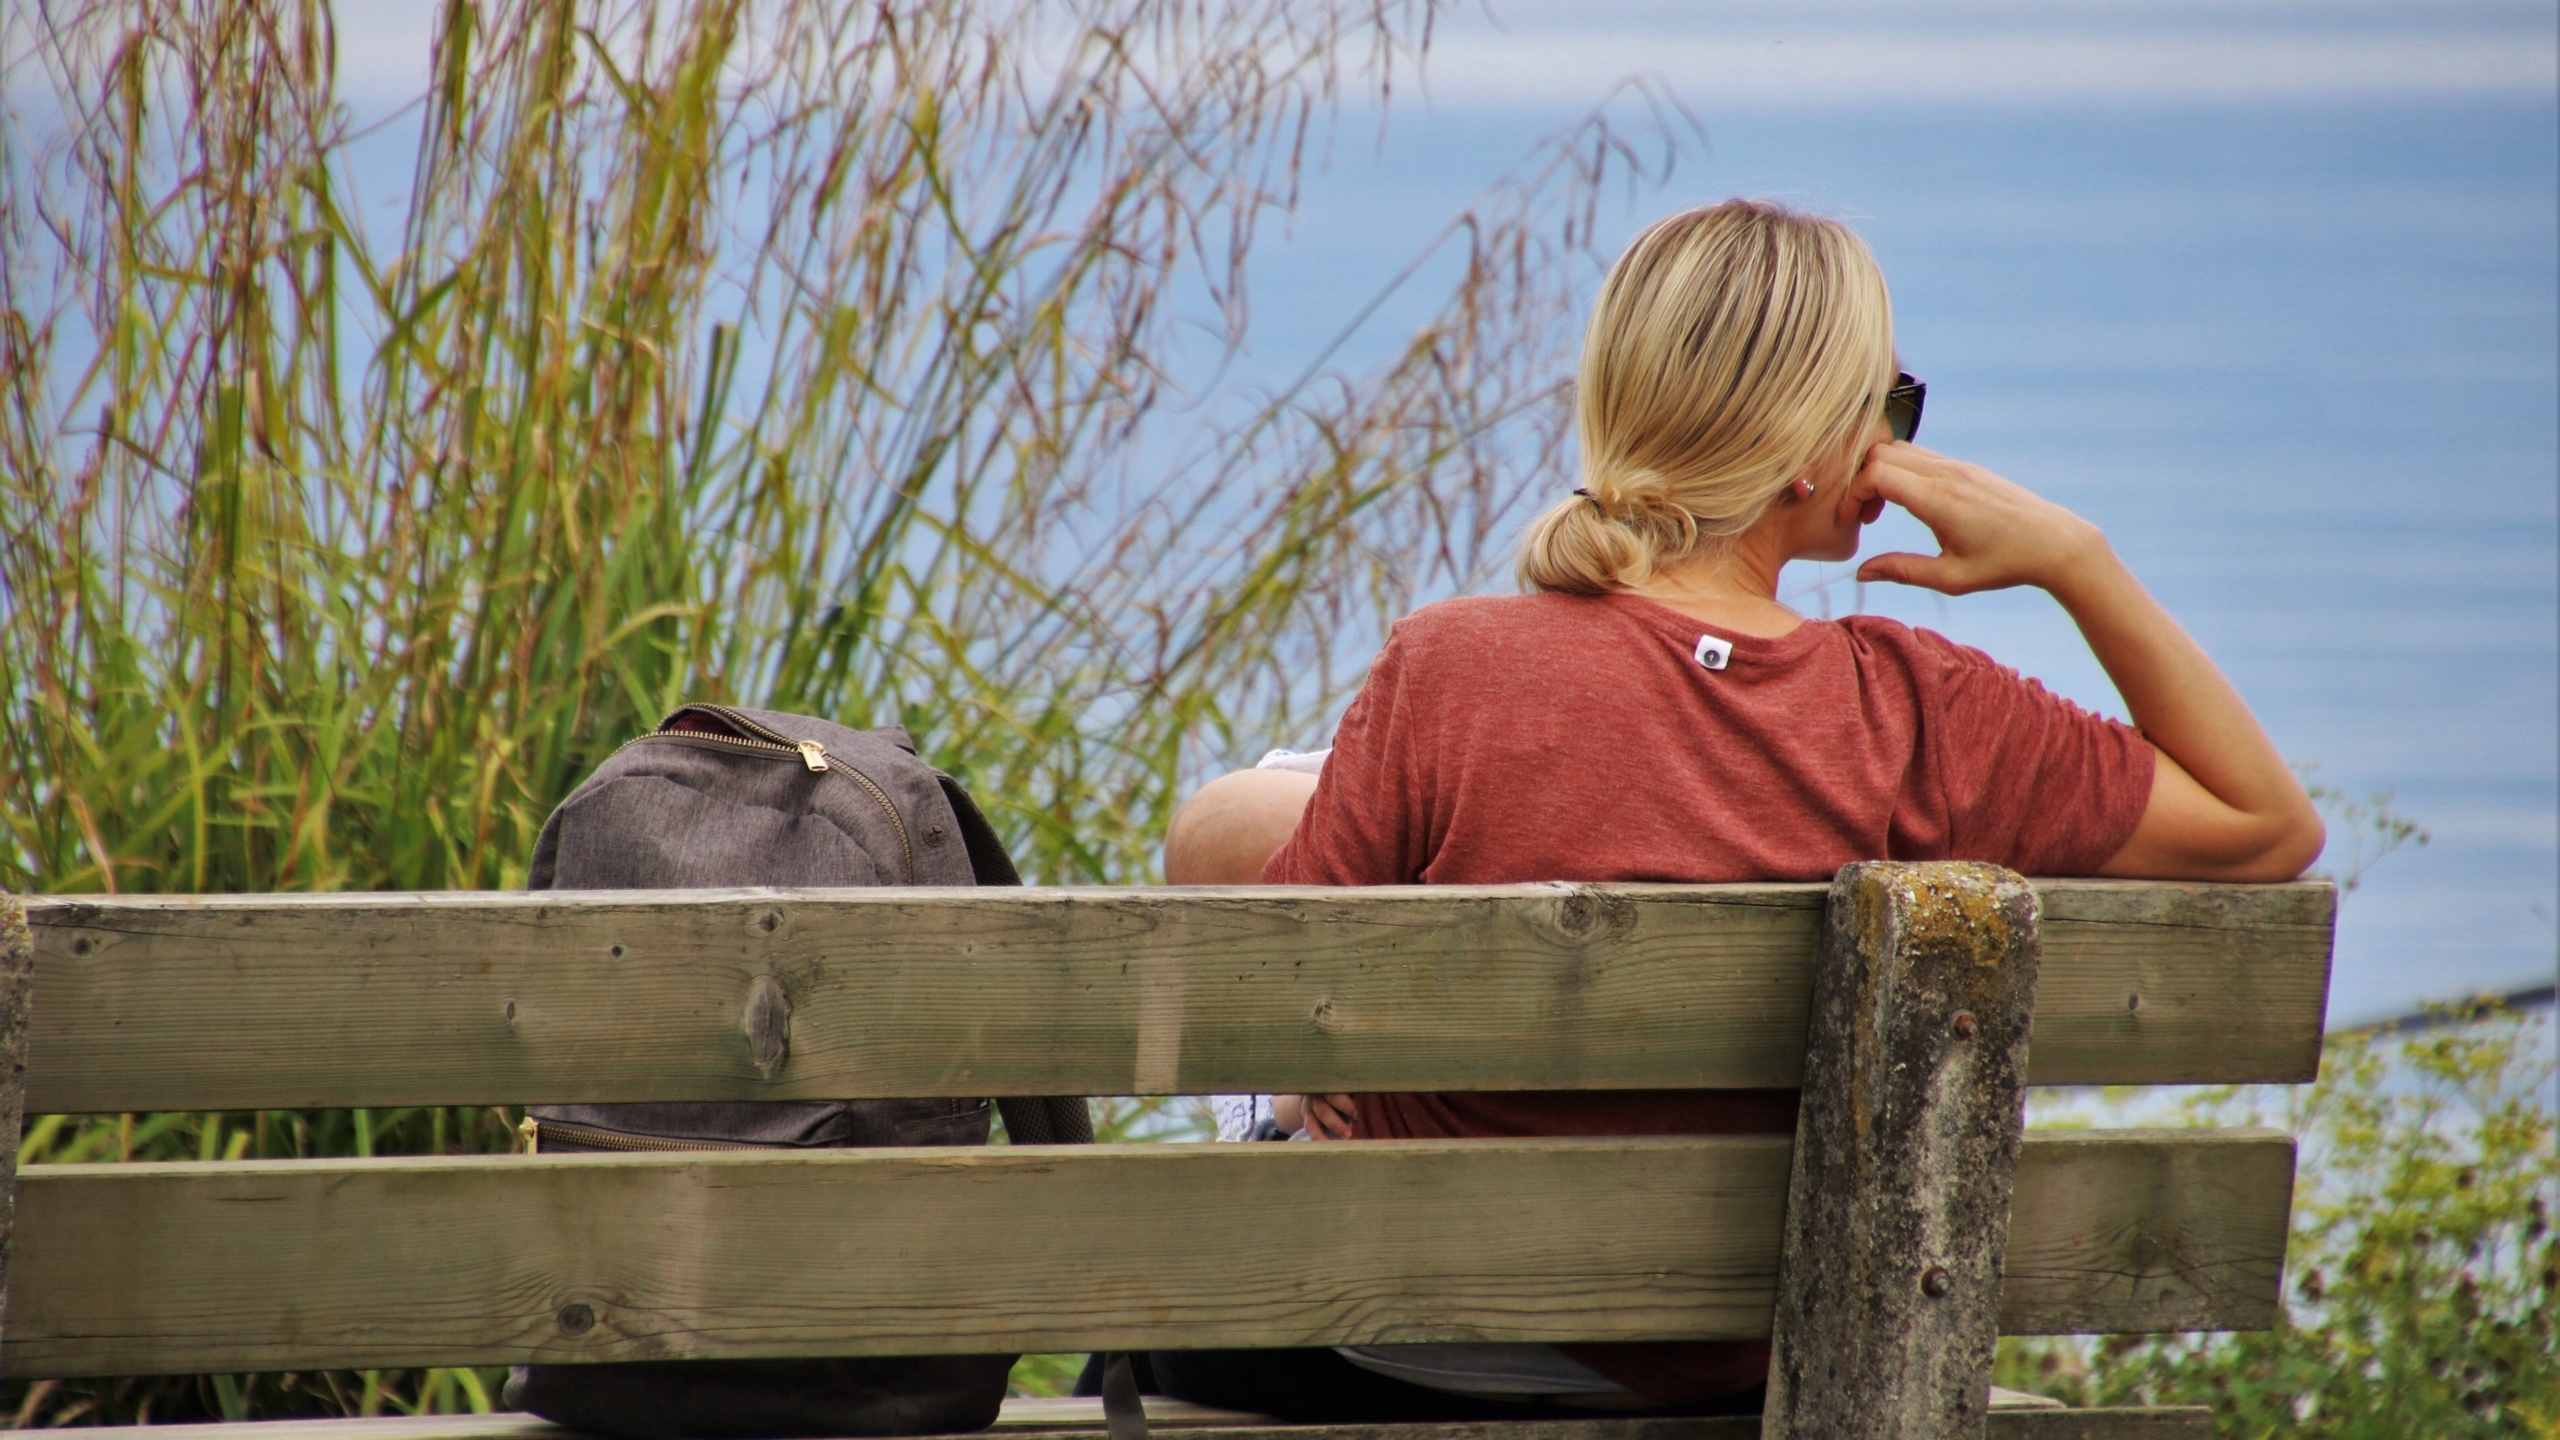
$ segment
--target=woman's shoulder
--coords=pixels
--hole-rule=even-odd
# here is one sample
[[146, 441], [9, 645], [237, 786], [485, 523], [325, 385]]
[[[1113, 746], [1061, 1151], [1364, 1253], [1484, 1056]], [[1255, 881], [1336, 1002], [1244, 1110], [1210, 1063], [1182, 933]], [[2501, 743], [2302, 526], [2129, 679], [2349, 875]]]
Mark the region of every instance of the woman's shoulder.
[[1637, 638], [1600, 598], [1533, 593], [1524, 595], [1459, 597], [1423, 606], [1399, 619], [1371, 670], [1371, 680], [1405, 688], [1472, 690], [1524, 676], [1588, 670], [1596, 659], [1621, 652]]
[[1576, 636], [1587, 636], [1593, 623], [1606, 612], [1605, 601], [1592, 597], [1538, 593], [1506, 596], [1470, 596], [1439, 601], [1410, 612], [1395, 623], [1391, 638], [1392, 647], [1412, 655], [1568, 643]]
[[1960, 644], [1935, 631], [1878, 615], [1858, 614], [1833, 622], [1852, 648], [1863, 657], [1879, 658], [1920, 674], [1942, 675], [1951, 671], [1983, 668], [2007, 670], [1984, 651]]

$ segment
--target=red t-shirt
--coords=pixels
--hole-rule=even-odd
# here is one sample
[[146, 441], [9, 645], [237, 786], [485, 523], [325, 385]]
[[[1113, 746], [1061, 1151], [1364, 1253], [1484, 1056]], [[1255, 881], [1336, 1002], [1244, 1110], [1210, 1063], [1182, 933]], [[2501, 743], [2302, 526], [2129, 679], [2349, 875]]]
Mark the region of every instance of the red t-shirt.
[[[1981, 859], [2030, 874], [2089, 874], [2123, 846], [2148, 803], [2155, 753], [2135, 730], [2074, 706], [1977, 651], [1878, 616], [1805, 624], [1775, 640], [1728, 634], [1641, 597], [1540, 595], [1444, 601], [1401, 620], [1343, 720], [1305, 815], [1261, 877], [1274, 884], [1827, 881], [1841, 865], [1862, 859]], [[1789, 1133], [1794, 1127], [1793, 1091], [1690, 1090], [1557, 1093], [1359, 1095], [1354, 1130], [1362, 1138], [1572, 1134]], [[1684, 1401], [1746, 1389], [1766, 1372], [1763, 1346], [1567, 1346], [1602, 1372], [1657, 1400]], [[1701, 659], [1702, 641], [1726, 658], [1719, 669]]]

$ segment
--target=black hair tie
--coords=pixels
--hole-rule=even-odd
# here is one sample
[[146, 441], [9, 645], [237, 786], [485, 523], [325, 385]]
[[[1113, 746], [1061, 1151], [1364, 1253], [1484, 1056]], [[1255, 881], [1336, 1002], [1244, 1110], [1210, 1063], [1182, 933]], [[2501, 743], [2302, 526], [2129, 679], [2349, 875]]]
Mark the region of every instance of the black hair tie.
[[1598, 499], [1587, 488], [1576, 487], [1572, 493], [1588, 501], [1595, 512], [1606, 519], [1607, 511]]

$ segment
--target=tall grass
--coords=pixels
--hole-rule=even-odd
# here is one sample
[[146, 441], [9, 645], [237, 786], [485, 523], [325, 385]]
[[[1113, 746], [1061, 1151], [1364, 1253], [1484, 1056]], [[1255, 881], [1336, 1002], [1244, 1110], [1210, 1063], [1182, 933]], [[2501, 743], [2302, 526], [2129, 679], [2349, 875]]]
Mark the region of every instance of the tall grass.
[[[517, 886], [543, 816], [599, 758], [681, 699], [731, 700], [906, 727], [985, 802], [1035, 880], [1144, 881], [1176, 790], [1207, 763], [1312, 730], [1411, 598], [1483, 575], [1526, 488], [1554, 483], [1575, 291], [1597, 271], [1584, 243], [1605, 189], [1659, 174], [1666, 129], [1622, 133], [1599, 119], [1558, 136], [1461, 216], [1402, 283], [1438, 286], [1410, 335], [1251, 389], [1254, 259], [1345, 105], [1365, 114], [1415, 77], [1433, 17], [1424, 0], [520, 0], [442, 0], [426, 93], [366, 135], [336, 92], [336, 21], [322, 0], [80, 0], [0, 9], [0, 720], [0, 884], [26, 891], [180, 892]], [[478, 1150], [503, 1144], [503, 1113], [430, 1111], [45, 1118], [28, 1135], [29, 1161]], [[11, 1392], [20, 1423], [485, 1406], [486, 1374], [129, 1381]], [[405, 195], [364, 195], [386, 136], [415, 135]]]
[[1036, 875], [1055, 881], [1141, 878], [1185, 764], [1307, 725], [1366, 658], [1366, 639], [1414, 593], [1479, 574], [1523, 484], [1551, 472], [1580, 224], [1605, 181], [1639, 160], [1604, 124], [1570, 134], [1453, 226], [1455, 288], [1387, 366], [1239, 397], [1214, 383], [1251, 333], [1248, 261], [1337, 100], [1378, 98], [1418, 60], [1428, 7], [1258, 0], [1009, 5], [600, 0], [443, 7], [410, 193], [395, 225], [360, 222], [325, 7], [272, 0], [11, 8], [0, 569], [11, 792], [0, 880], [20, 889], [189, 891], [513, 885], [549, 806], [599, 756], [681, 698], [733, 699], [908, 726], [987, 796]]

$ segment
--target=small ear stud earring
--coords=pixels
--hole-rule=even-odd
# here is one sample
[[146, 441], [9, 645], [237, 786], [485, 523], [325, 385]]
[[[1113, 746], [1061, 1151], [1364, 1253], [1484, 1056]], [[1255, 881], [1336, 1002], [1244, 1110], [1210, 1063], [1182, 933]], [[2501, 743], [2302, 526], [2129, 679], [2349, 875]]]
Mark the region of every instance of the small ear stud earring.
[[1794, 483], [1795, 498], [1801, 501], [1809, 501], [1815, 497], [1815, 487], [1810, 480], [1799, 477]]

